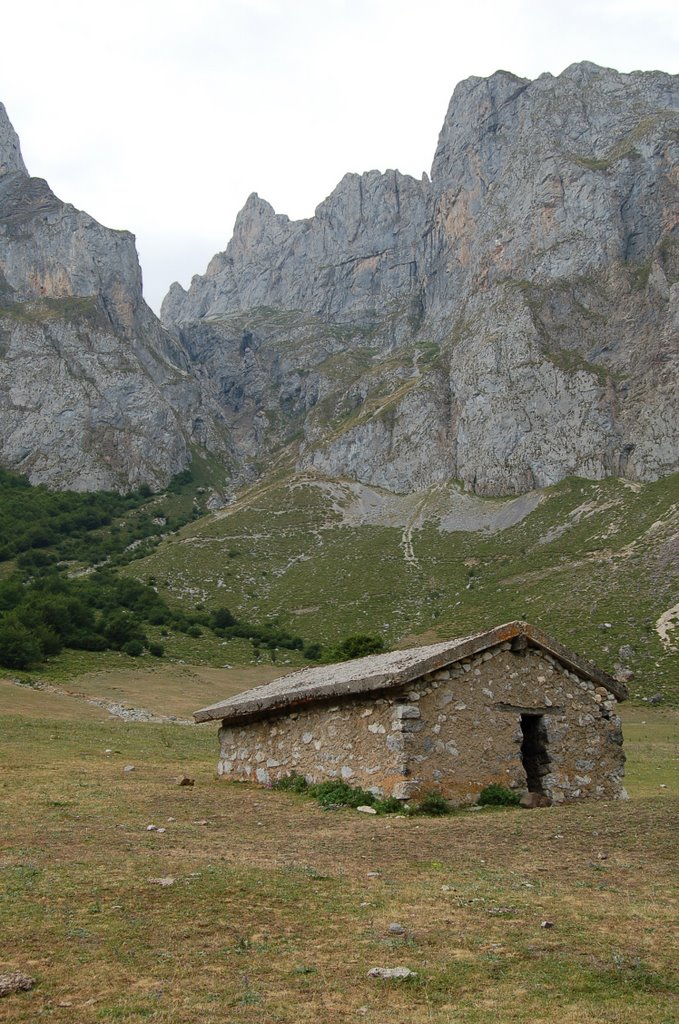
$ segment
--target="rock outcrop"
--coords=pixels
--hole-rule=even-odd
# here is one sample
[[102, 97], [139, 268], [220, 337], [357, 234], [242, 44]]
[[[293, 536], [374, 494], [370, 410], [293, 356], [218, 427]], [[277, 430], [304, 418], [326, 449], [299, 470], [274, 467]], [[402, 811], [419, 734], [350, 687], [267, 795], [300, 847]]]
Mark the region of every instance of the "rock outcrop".
[[132, 234], [109, 229], [57, 198], [44, 180], [30, 177], [22, 160], [18, 138], [0, 104], [0, 461], [35, 481], [73, 489], [124, 488], [144, 483], [160, 487], [189, 463], [192, 445], [208, 445], [223, 453], [218, 411], [212, 408], [182, 346], [164, 329], [142, 299], [142, 281]]
[[309, 220], [291, 221], [253, 194], [237, 219], [232, 240], [187, 291], [173, 284], [161, 310], [164, 325], [214, 384], [240, 460], [253, 471], [273, 453], [287, 448], [299, 466], [399, 491], [416, 490], [455, 476], [479, 494], [517, 493], [553, 483], [571, 473], [596, 479], [613, 473], [650, 481], [679, 467], [679, 78], [657, 72], [624, 74], [585, 63], [530, 81], [500, 71], [488, 79], [471, 78], [456, 88], [439, 139], [430, 177], [419, 181], [395, 171], [348, 174]]

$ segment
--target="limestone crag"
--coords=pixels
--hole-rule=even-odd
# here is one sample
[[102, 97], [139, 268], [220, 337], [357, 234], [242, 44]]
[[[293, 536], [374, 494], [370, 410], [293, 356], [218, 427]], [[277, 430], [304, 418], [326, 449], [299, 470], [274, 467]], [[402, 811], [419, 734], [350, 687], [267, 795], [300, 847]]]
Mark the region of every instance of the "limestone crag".
[[645, 481], [678, 469], [679, 445], [679, 78], [658, 72], [622, 74], [587, 63], [530, 81], [502, 72], [458, 85], [445, 118], [429, 179], [417, 180], [395, 171], [349, 174], [308, 220], [291, 221], [252, 195], [237, 219], [233, 239], [186, 291], [174, 284], [162, 307], [163, 323], [215, 385], [240, 461], [247, 466], [287, 446], [300, 467], [401, 491], [416, 490], [455, 476], [480, 494], [515, 493], [550, 484], [573, 472], [593, 479], [616, 473]]
[[212, 445], [217, 451], [227, 451], [220, 434], [220, 413], [212, 408], [182, 346], [164, 330], [142, 299], [142, 281], [132, 234], [109, 229], [57, 198], [43, 179], [29, 177], [21, 157], [18, 138], [0, 104], [0, 461], [38, 482], [77, 489], [124, 488], [144, 482], [159, 486], [188, 464], [193, 444]]

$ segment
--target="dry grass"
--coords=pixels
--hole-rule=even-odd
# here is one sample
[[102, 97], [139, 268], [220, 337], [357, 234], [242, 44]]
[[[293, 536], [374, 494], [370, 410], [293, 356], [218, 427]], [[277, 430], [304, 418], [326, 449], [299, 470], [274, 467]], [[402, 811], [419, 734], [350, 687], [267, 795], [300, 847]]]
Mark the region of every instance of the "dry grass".
[[[37, 977], [36, 989], [0, 1000], [0, 1021], [153, 1022], [180, 1024], [371, 1021], [375, 1024], [494, 1021], [539, 1024], [628, 1024], [630, 1013], [645, 1024], [669, 1024], [677, 1019], [676, 932], [678, 885], [675, 822], [679, 799], [679, 717], [652, 709], [632, 710], [627, 731], [632, 800], [622, 804], [591, 803], [531, 812], [509, 811], [465, 813], [445, 820], [374, 818], [350, 812], [325, 812], [306, 799], [215, 779], [215, 729], [75, 720], [36, 720], [18, 688], [2, 688], [2, 726], [2, 851], [0, 855], [0, 973], [19, 968]], [[414, 981], [392, 983], [367, 980], [367, 971], [373, 966], [405, 965], [418, 973]], [[194, 788], [179, 788], [173, 779], [184, 771], [197, 778]], [[389, 922], [402, 923], [406, 937], [390, 937]], [[165, 888], [151, 880], [170, 876], [175, 883]], [[146, 831], [149, 823], [167, 828], [164, 834]]]
[[[180, 718], [188, 718], [197, 709], [277, 678], [286, 673], [285, 667], [273, 665], [249, 666], [238, 666], [228, 669], [153, 660], [138, 668], [108, 668], [97, 671], [89, 671], [72, 677], [68, 682], [51, 684], [64, 691], [64, 697], [55, 697], [46, 705], [48, 695], [22, 687], [25, 701], [17, 705], [18, 696], [14, 693], [11, 706], [20, 714], [40, 714], [54, 718], [77, 717], [79, 707], [87, 717], [108, 718], [107, 711], [92, 707], [77, 699], [79, 695], [146, 709], [158, 715], [173, 715]], [[0, 679], [1, 694], [5, 687], [14, 685], [8, 680]]]
[[0, 679], [0, 713], [10, 713], [30, 717], [34, 716], [47, 717], [56, 721], [71, 720], [81, 717], [87, 720], [106, 720], [109, 716], [105, 710], [85, 703], [76, 697], [46, 693], [26, 686], [18, 687], [8, 679]]

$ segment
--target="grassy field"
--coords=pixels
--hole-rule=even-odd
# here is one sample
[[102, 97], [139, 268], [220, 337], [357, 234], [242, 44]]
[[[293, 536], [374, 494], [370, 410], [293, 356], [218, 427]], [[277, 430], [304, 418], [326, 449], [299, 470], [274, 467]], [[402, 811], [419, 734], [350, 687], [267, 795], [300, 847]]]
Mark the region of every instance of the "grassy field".
[[[370, 817], [350, 811], [326, 812], [302, 797], [216, 780], [216, 728], [98, 721], [79, 701], [5, 684], [0, 687], [0, 798], [2, 821], [0, 860], [0, 973], [22, 969], [38, 980], [34, 990], [0, 999], [0, 1020], [30, 1024], [42, 1019], [73, 1023], [150, 1021], [177, 1024], [370, 1021], [376, 1024], [508, 1021], [514, 1024], [628, 1024], [631, 1015], [645, 1024], [673, 1024], [679, 1013], [677, 914], [679, 887], [675, 824], [679, 802], [679, 715], [669, 710], [625, 707], [629, 802], [591, 803], [529, 812], [510, 810], [459, 813], [448, 819]], [[197, 676], [164, 681], [164, 713], [183, 714], [201, 684]], [[370, 967], [403, 965], [417, 973], [405, 983], [368, 980]], [[182, 772], [195, 778], [194, 788], [175, 784]], [[393, 921], [404, 927], [403, 937], [388, 933]], [[137, 684], [117, 679], [131, 698]]]

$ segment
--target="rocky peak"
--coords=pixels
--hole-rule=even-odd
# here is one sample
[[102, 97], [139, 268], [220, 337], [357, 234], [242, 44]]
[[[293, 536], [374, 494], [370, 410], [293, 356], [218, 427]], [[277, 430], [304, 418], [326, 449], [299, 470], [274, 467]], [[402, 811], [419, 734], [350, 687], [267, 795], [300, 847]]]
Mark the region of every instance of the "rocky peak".
[[252, 249], [262, 244], [267, 245], [277, 244], [286, 235], [290, 221], [287, 215], [277, 215], [272, 205], [259, 197], [257, 193], [252, 193], [248, 198], [244, 206], [237, 216], [231, 242], [231, 248], [234, 254]]
[[0, 178], [0, 460], [36, 481], [79, 489], [127, 487], [145, 482], [160, 486], [189, 462], [189, 444], [212, 443], [219, 413], [207, 411], [199, 383], [187, 373], [189, 359], [181, 344], [164, 331], [142, 297], [141, 273], [132, 234], [106, 228], [89, 215], [60, 200], [43, 179], [28, 177], [21, 159], [18, 138], [0, 106], [0, 154], [5, 171]]
[[354, 316], [374, 316], [376, 295], [385, 290], [394, 300], [400, 291], [410, 291], [416, 249], [421, 246], [421, 235], [429, 189], [428, 179], [420, 181], [396, 171], [371, 171], [364, 174], [346, 174], [332, 193], [317, 208], [313, 218], [291, 221], [287, 216], [276, 214], [271, 205], [253, 193], [237, 217], [233, 235], [225, 251], [213, 257], [204, 276], [195, 276], [187, 293], [174, 284], [161, 309], [162, 322], [173, 325], [199, 318], [213, 318], [232, 312], [264, 306], [297, 310], [341, 320]]
[[531, 81], [505, 71], [460, 83], [451, 100], [434, 157], [431, 180], [418, 181], [396, 171], [347, 174], [307, 221], [290, 221], [253, 195], [239, 216], [233, 239], [186, 292], [174, 287], [163, 308], [164, 323], [177, 332], [218, 383], [244, 458], [260, 457], [303, 429], [299, 465], [406, 492], [455, 475], [481, 494], [509, 493], [551, 483], [570, 473], [599, 477], [616, 472], [647, 480], [677, 467], [679, 416], [676, 393], [679, 256], [676, 169], [679, 164], [679, 78], [656, 72], [625, 74], [584, 62]]
[[28, 173], [21, 154], [19, 139], [7, 115], [4, 105], [0, 102], [0, 177], [12, 173], [18, 173], [27, 177]]

